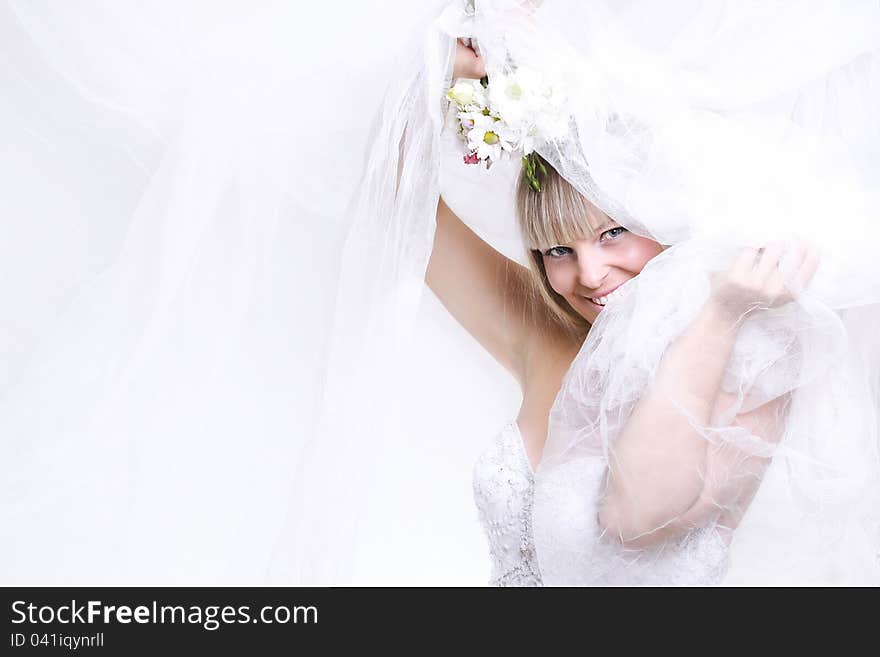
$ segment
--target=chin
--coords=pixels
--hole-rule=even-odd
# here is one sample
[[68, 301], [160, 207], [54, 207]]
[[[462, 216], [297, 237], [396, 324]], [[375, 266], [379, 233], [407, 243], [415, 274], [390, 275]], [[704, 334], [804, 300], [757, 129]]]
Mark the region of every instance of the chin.
[[598, 317], [600, 311], [591, 307], [591, 302], [580, 299], [576, 300], [569, 299], [568, 301], [570, 306], [584, 319], [592, 325]]

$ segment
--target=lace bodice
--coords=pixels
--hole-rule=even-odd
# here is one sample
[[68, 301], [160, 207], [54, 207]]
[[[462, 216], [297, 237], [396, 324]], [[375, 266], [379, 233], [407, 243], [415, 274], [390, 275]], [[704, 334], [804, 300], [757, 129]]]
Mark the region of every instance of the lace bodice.
[[516, 422], [510, 422], [488, 449], [480, 456], [475, 465], [473, 478], [474, 496], [480, 519], [488, 537], [492, 562], [492, 575], [490, 583], [499, 586], [541, 586], [542, 582], [536, 557], [532, 527], [532, 505], [534, 494], [534, 478]]
[[[532, 515], [535, 492], [535, 476], [527, 457], [517, 424], [511, 421], [475, 463], [473, 482], [475, 502], [488, 538], [492, 563], [491, 584], [501, 586], [543, 586], [543, 581], [536, 550]], [[600, 539], [601, 530], [597, 525], [592, 532], [597, 540], [588, 560], [575, 569], [582, 574], [578, 581], [564, 582], [573, 585], [651, 586], [708, 585], [719, 583], [727, 570], [728, 548], [713, 526], [698, 529], [674, 544], [661, 549], [638, 552], [623, 550], [614, 541]], [[604, 465], [597, 459], [578, 466], [585, 478], [595, 480], [595, 486], [585, 486], [599, 492]], [[584, 522], [595, 524], [595, 513], [589, 513], [596, 501], [577, 499], [576, 503]], [[542, 553], [542, 559], [552, 561], [544, 564], [553, 571], [555, 559], [566, 559], [565, 549], [556, 554], [551, 547], [548, 553]], [[554, 504], [566, 505], [575, 502], [562, 496], [552, 500]]]

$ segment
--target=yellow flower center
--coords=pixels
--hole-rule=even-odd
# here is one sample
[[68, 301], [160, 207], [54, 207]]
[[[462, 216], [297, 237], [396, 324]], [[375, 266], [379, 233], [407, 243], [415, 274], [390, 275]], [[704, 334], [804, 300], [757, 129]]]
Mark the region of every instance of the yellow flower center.
[[484, 135], [483, 139], [486, 144], [493, 145], [499, 142], [499, 138], [495, 132], [487, 131]]

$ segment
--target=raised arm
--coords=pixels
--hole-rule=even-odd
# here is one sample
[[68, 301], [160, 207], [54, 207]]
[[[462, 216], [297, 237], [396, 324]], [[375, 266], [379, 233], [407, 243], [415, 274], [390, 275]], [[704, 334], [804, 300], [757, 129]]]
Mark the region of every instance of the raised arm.
[[[441, 198], [438, 203], [436, 228], [433, 249], [426, 273], [426, 283], [456, 320], [502, 365], [522, 383], [524, 368], [524, 343], [533, 324], [529, 288], [532, 284], [528, 270], [494, 249], [462, 222]], [[473, 48], [459, 40], [456, 46], [453, 71], [453, 79], [466, 78], [478, 79], [486, 74], [483, 62]]]
[[437, 210], [437, 225], [432, 253], [426, 273], [426, 283], [452, 315], [496, 360], [522, 382], [524, 367], [524, 345], [529, 331], [534, 324], [529, 299], [530, 276], [526, 268], [493, 249], [458, 218], [440, 198]]
[[[653, 384], [637, 405], [613, 446], [608, 466], [605, 493], [598, 520], [607, 533], [631, 547], [649, 547], [688, 532], [710, 513], [747, 506], [757, 487], [767, 461], [740, 454], [730, 448], [714, 446], [696, 427], [717, 427], [722, 410], [730, 409], [735, 400], [721, 390], [722, 378], [730, 358], [740, 322], [746, 313], [791, 302], [790, 288], [803, 288], [815, 272], [817, 260], [811, 252], [804, 250], [792, 282], [784, 284], [778, 265], [783, 250], [776, 244], [760, 254], [746, 249], [719, 283], [691, 326], [672, 344], [661, 361]], [[783, 431], [787, 396], [733, 419], [733, 423], [768, 442], [778, 441]], [[730, 487], [732, 481], [749, 483], [743, 487]], [[739, 518], [727, 518], [727, 522], [736, 523]]]

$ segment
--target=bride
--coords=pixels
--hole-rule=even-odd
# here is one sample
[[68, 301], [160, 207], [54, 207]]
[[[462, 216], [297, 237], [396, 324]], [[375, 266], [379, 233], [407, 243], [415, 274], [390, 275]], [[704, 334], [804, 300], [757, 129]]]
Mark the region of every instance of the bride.
[[[654, 240], [629, 232], [585, 199], [547, 164], [537, 192], [521, 176], [516, 199], [520, 230], [530, 255], [530, 271], [494, 250], [463, 224], [442, 200], [438, 204], [435, 241], [425, 280], [447, 309], [517, 381], [523, 394], [519, 414], [478, 462], [474, 491], [493, 550], [493, 583], [512, 585], [541, 584], [531, 527], [532, 479], [540, 464], [551, 407], [565, 375], [600, 312], [629, 289], [626, 285], [664, 248]], [[777, 244], [763, 250], [744, 250], [730, 269], [717, 279], [703, 307], [662, 361], [654, 389], [641, 399], [616, 442], [616, 457], [608, 462], [605, 487], [594, 509], [602, 533], [632, 552], [674, 542], [712, 521], [727, 543], [759, 485], [768, 459], [711, 449], [669, 399], [686, 391], [689, 418], [716, 422], [733, 405], [720, 388], [739, 326], [747, 314], [785, 305], [809, 284], [818, 263], [815, 254], [802, 247], [794, 249], [793, 261], [785, 276], [782, 270], [783, 245]], [[787, 395], [735, 416], [730, 423], [745, 428], [764, 441], [776, 443], [784, 431]], [[485, 76], [475, 52], [458, 40], [453, 79]], [[676, 582], [710, 583], [703, 572], [676, 573]], [[753, 479], [744, 490], [730, 491], [730, 480], [747, 474]], [[609, 581], [628, 582], [624, 577], [605, 574]]]
[[[879, 204], [877, 2], [775, 2], [736, 7], [720, 2], [454, 1], [426, 9], [401, 1], [379, 21], [370, 6], [313, 8], [311, 24], [286, 2], [247, 7], [157, 1], [65, 7], [10, 1], [0, 12], [9, 101], [3, 110], [6, 222], [3, 243], [3, 367], [0, 396], [5, 525], [18, 528], [4, 547], [6, 584], [468, 583], [486, 580], [480, 519], [489, 533], [497, 583], [869, 583], [877, 580], [878, 499], [876, 326], [880, 284], [874, 264]], [[461, 162], [482, 157], [461, 144], [463, 121], [447, 98], [452, 75], [490, 78], [486, 95], [508, 121], [552, 109], [530, 144], [501, 140], [490, 170]], [[522, 147], [535, 148], [538, 173], [518, 185]], [[475, 440], [515, 417], [487, 450]], [[367, 125], [387, 80], [391, 84], [371, 130]], [[479, 516], [473, 505], [468, 467], [473, 461]], [[414, 36], [400, 58], [401, 34]]]
[[[503, 584], [700, 584], [720, 582], [868, 582], [877, 577], [877, 510], [876, 354], [865, 332], [877, 310], [877, 277], [859, 240], [875, 235], [876, 177], [868, 170], [878, 151], [866, 123], [864, 109], [877, 101], [872, 81], [878, 35], [859, 26], [877, 9], [866, 5], [823, 15], [852, 36], [802, 58], [765, 61], [767, 50], [750, 35], [758, 17], [709, 3], [693, 15], [689, 7], [628, 6], [615, 12], [602, 5], [486, 3], [465, 10], [464, 27], [445, 16], [440, 29], [456, 50], [433, 58], [385, 119], [396, 121], [372, 152], [392, 154], [390, 184], [370, 162], [360, 212], [380, 218], [357, 227], [348, 240], [346, 259], [368, 251], [378, 262], [368, 290], [343, 274], [342, 297], [364, 299], [357, 338], [372, 346], [365, 360], [345, 359], [371, 372], [407, 358], [372, 326], [402, 335], [414, 277], [420, 274], [450, 313], [516, 381], [523, 397], [518, 415], [476, 463], [474, 489], [494, 561], [493, 582]], [[465, 138], [464, 163], [491, 161], [536, 139], [542, 158], [525, 160], [514, 198], [525, 263], [497, 252], [463, 223], [435, 190], [478, 197], [481, 182], [453, 173], [439, 185], [431, 168], [438, 160], [437, 132], [446, 122], [446, 133]], [[792, 4], [780, 3], [761, 18], [763, 32], [809, 41], [818, 24]], [[453, 77], [483, 78], [482, 88], [456, 85], [447, 95], [456, 104], [445, 117], [436, 108], [443, 61], [453, 62]], [[508, 124], [549, 106], [556, 119], [538, 116], [519, 136]], [[354, 418], [367, 418], [377, 395], [360, 389]], [[846, 214], [846, 231], [828, 231], [827, 216]], [[380, 432], [387, 436], [394, 407], [378, 410]], [[478, 210], [498, 220], [503, 208], [483, 199]], [[744, 79], [735, 61], [744, 55], [756, 66]], [[818, 178], [824, 182], [823, 195], [804, 192]], [[828, 123], [830, 108], [847, 122]], [[657, 37], [674, 33], [674, 47]]]

